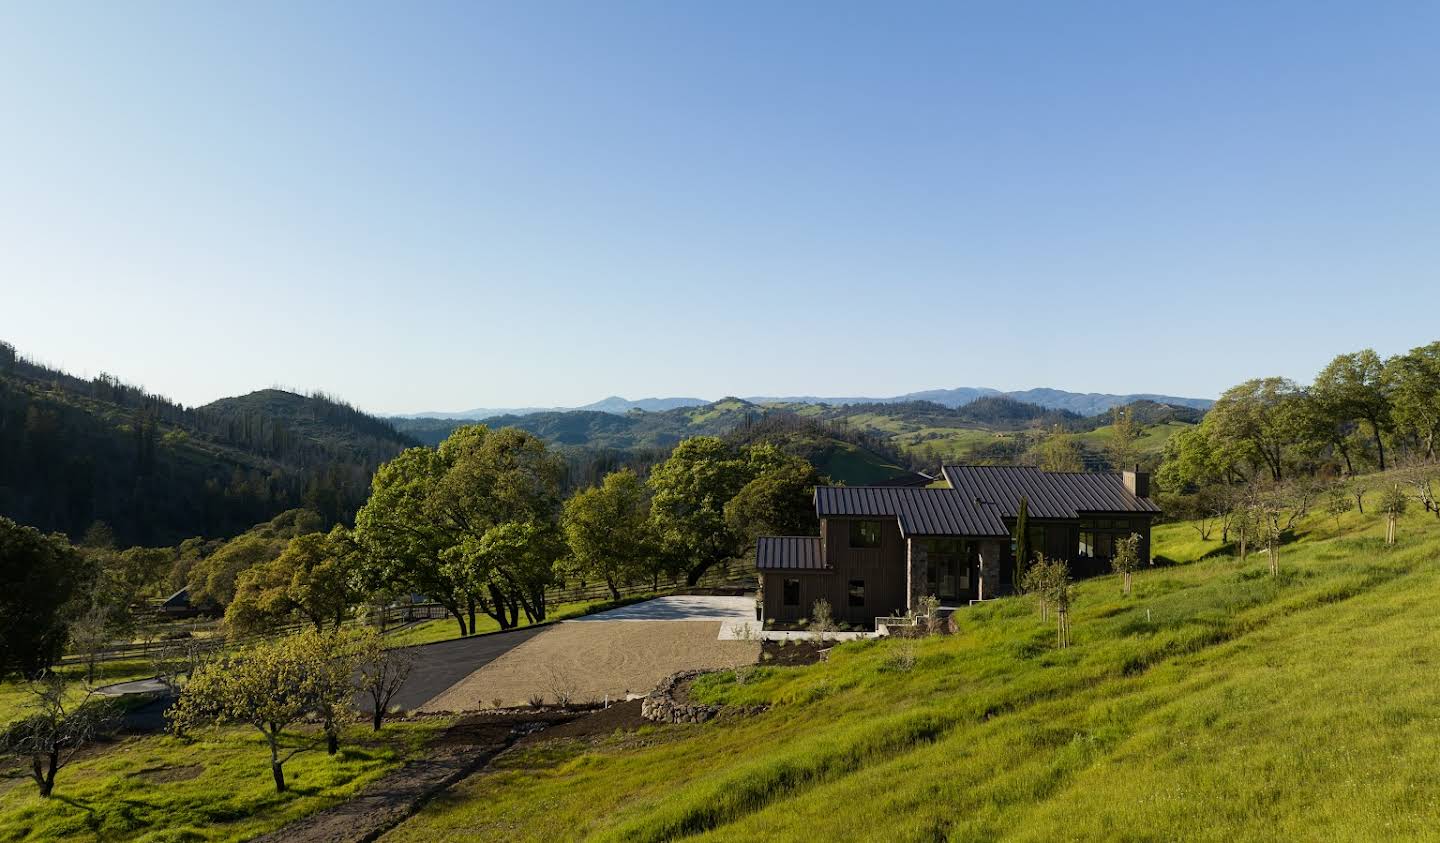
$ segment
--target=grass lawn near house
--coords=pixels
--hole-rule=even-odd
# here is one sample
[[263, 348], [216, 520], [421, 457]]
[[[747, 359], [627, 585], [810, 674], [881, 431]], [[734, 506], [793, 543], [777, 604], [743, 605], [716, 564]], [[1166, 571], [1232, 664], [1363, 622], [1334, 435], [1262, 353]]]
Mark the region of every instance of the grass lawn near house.
[[204, 730], [187, 740], [164, 735], [126, 737], [78, 760], [58, 772], [54, 797], [41, 800], [32, 781], [19, 769], [8, 770], [0, 783], [0, 841], [217, 841], [249, 838], [346, 799], [383, 774], [424, 753], [424, 743], [447, 722], [438, 720], [389, 724], [377, 735], [365, 724], [346, 728], [337, 757], [327, 756], [312, 727], [307, 734], [298, 729], [287, 737], [291, 747], [315, 745], [284, 764], [289, 792], [276, 794], [271, 776], [267, 744], [257, 731], [249, 727]]
[[776, 840], [855, 839], [858, 831], [889, 841], [945, 840], [1176, 839], [1440, 839], [1440, 688], [1434, 654], [1440, 650], [1434, 607], [1440, 599], [1440, 520], [1418, 511], [1401, 520], [1397, 547], [1383, 546], [1381, 517], [1349, 513], [1340, 522], [1315, 514], [1300, 523], [1296, 541], [1280, 548], [1280, 577], [1270, 578], [1263, 553], [1241, 562], [1182, 523], [1157, 528], [1154, 551], [1181, 564], [1141, 571], [1128, 598], [1113, 575], [1079, 583], [1073, 611], [1074, 647], [1056, 650], [1054, 624], [1041, 622], [1031, 598], [1007, 598], [960, 612], [958, 635], [917, 641], [865, 641], [838, 645], [823, 664], [798, 668], [763, 667], [743, 685], [729, 672], [710, 675], [692, 691], [702, 701], [772, 706], [762, 715], [655, 729], [594, 743], [552, 742], [506, 762], [502, 770], [468, 780], [395, 830], [389, 840]]

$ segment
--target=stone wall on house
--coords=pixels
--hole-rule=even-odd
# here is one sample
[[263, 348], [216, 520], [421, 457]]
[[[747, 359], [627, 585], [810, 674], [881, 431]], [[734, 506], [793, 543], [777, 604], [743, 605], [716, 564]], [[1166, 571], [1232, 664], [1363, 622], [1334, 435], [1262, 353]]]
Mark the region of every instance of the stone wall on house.
[[989, 599], [1000, 596], [1001, 582], [1001, 559], [1002, 547], [1000, 542], [995, 540], [986, 540], [979, 543], [979, 564], [980, 598]]
[[907, 588], [908, 600], [907, 611], [914, 611], [925, 594], [925, 589], [927, 582], [927, 544], [922, 541], [917, 541], [913, 538], [909, 538], [906, 543], [907, 549]]

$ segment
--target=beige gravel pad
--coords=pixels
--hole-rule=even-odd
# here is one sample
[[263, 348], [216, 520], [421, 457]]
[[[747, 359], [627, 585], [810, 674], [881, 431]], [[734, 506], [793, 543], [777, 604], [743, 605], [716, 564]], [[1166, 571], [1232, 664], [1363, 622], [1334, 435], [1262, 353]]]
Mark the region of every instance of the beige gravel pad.
[[523, 704], [538, 695], [548, 704], [567, 694], [573, 702], [623, 699], [626, 694], [645, 694], [668, 675], [682, 670], [724, 668], [758, 661], [761, 646], [755, 641], [718, 640], [720, 623], [713, 621], [590, 621], [560, 623], [493, 660], [420, 707], [420, 711], [463, 711]]

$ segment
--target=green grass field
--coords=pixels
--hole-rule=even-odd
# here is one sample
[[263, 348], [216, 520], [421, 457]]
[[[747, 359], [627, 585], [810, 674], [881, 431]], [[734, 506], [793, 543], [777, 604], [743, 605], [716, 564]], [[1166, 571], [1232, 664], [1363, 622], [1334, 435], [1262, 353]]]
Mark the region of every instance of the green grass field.
[[[657, 728], [594, 743], [552, 742], [507, 760], [501, 770], [465, 781], [392, 833], [395, 840], [886, 840], [1383, 840], [1440, 838], [1440, 672], [1435, 665], [1440, 637], [1433, 610], [1440, 593], [1440, 522], [1420, 512], [1405, 517], [1396, 547], [1381, 544], [1379, 518], [1350, 513], [1340, 525], [1318, 515], [1301, 523], [1296, 541], [1281, 548], [1279, 578], [1270, 578], [1263, 554], [1242, 563], [1182, 523], [1156, 529], [1155, 552], [1180, 563], [1140, 573], [1133, 596], [1123, 597], [1114, 576], [1081, 583], [1074, 611], [1074, 647], [1056, 650], [1053, 625], [1041, 622], [1030, 599], [1008, 598], [961, 612], [959, 634], [910, 644], [895, 640], [840, 645], [826, 663], [806, 668], [768, 668], [742, 686], [727, 673], [709, 677], [696, 692], [711, 701], [770, 704], [767, 714], [700, 725]], [[916, 660], [908, 670], [902, 657], [912, 646]]]
[[[270, 775], [268, 749], [257, 730], [236, 728], [204, 731], [188, 741], [166, 736], [131, 737], [62, 769], [57, 777], [55, 795], [47, 800], [38, 797], [34, 784], [15, 770], [0, 780], [0, 841], [208, 841], [246, 839], [280, 827], [287, 822], [342, 801], [407, 758], [420, 754], [424, 743], [444, 721], [392, 724], [375, 736], [366, 725], [347, 729], [338, 756], [328, 757], [322, 747], [300, 753], [284, 766], [290, 790], [277, 795]], [[314, 735], [294, 734], [290, 739], [292, 746], [313, 745]]]
[[[153, 676], [154, 672], [149, 662], [144, 660], [117, 660], [108, 662], [102, 662], [97, 665], [94, 684], [100, 686]], [[0, 681], [0, 724], [7, 723], [24, 716], [25, 710], [35, 699], [27, 683], [16, 680]], [[72, 665], [55, 670], [75, 684], [66, 691], [70, 698], [78, 701], [84, 697], [85, 692], [81, 682], [85, 677], [84, 666]]]

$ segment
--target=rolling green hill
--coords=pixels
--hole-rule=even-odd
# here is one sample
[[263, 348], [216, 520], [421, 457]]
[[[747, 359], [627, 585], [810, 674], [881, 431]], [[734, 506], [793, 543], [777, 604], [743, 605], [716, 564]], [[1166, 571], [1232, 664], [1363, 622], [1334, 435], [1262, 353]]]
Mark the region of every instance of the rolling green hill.
[[1135, 593], [1125, 598], [1114, 576], [1081, 583], [1073, 610], [1074, 646], [1056, 650], [1053, 623], [1042, 622], [1029, 598], [1004, 598], [958, 613], [958, 634], [913, 642], [891, 640], [837, 645], [826, 662], [807, 667], [764, 668], [740, 685], [732, 673], [712, 674], [691, 692], [702, 701], [770, 707], [763, 713], [597, 739], [544, 741], [505, 757], [496, 772], [470, 778], [395, 830], [387, 840], [431, 842], [485, 838], [521, 841], [588, 840], [1110, 840], [1433, 839], [1440, 816], [1440, 689], [1433, 665], [1440, 638], [1431, 610], [1440, 593], [1440, 523], [1424, 512], [1404, 518], [1397, 547], [1382, 545], [1378, 516], [1349, 513], [1340, 523], [1311, 516], [1280, 552], [1280, 576], [1271, 578], [1263, 554], [1241, 563], [1217, 542], [1201, 542], [1185, 523], [1157, 529], [1155, 552], [1179, 563], [1138, 574]]

